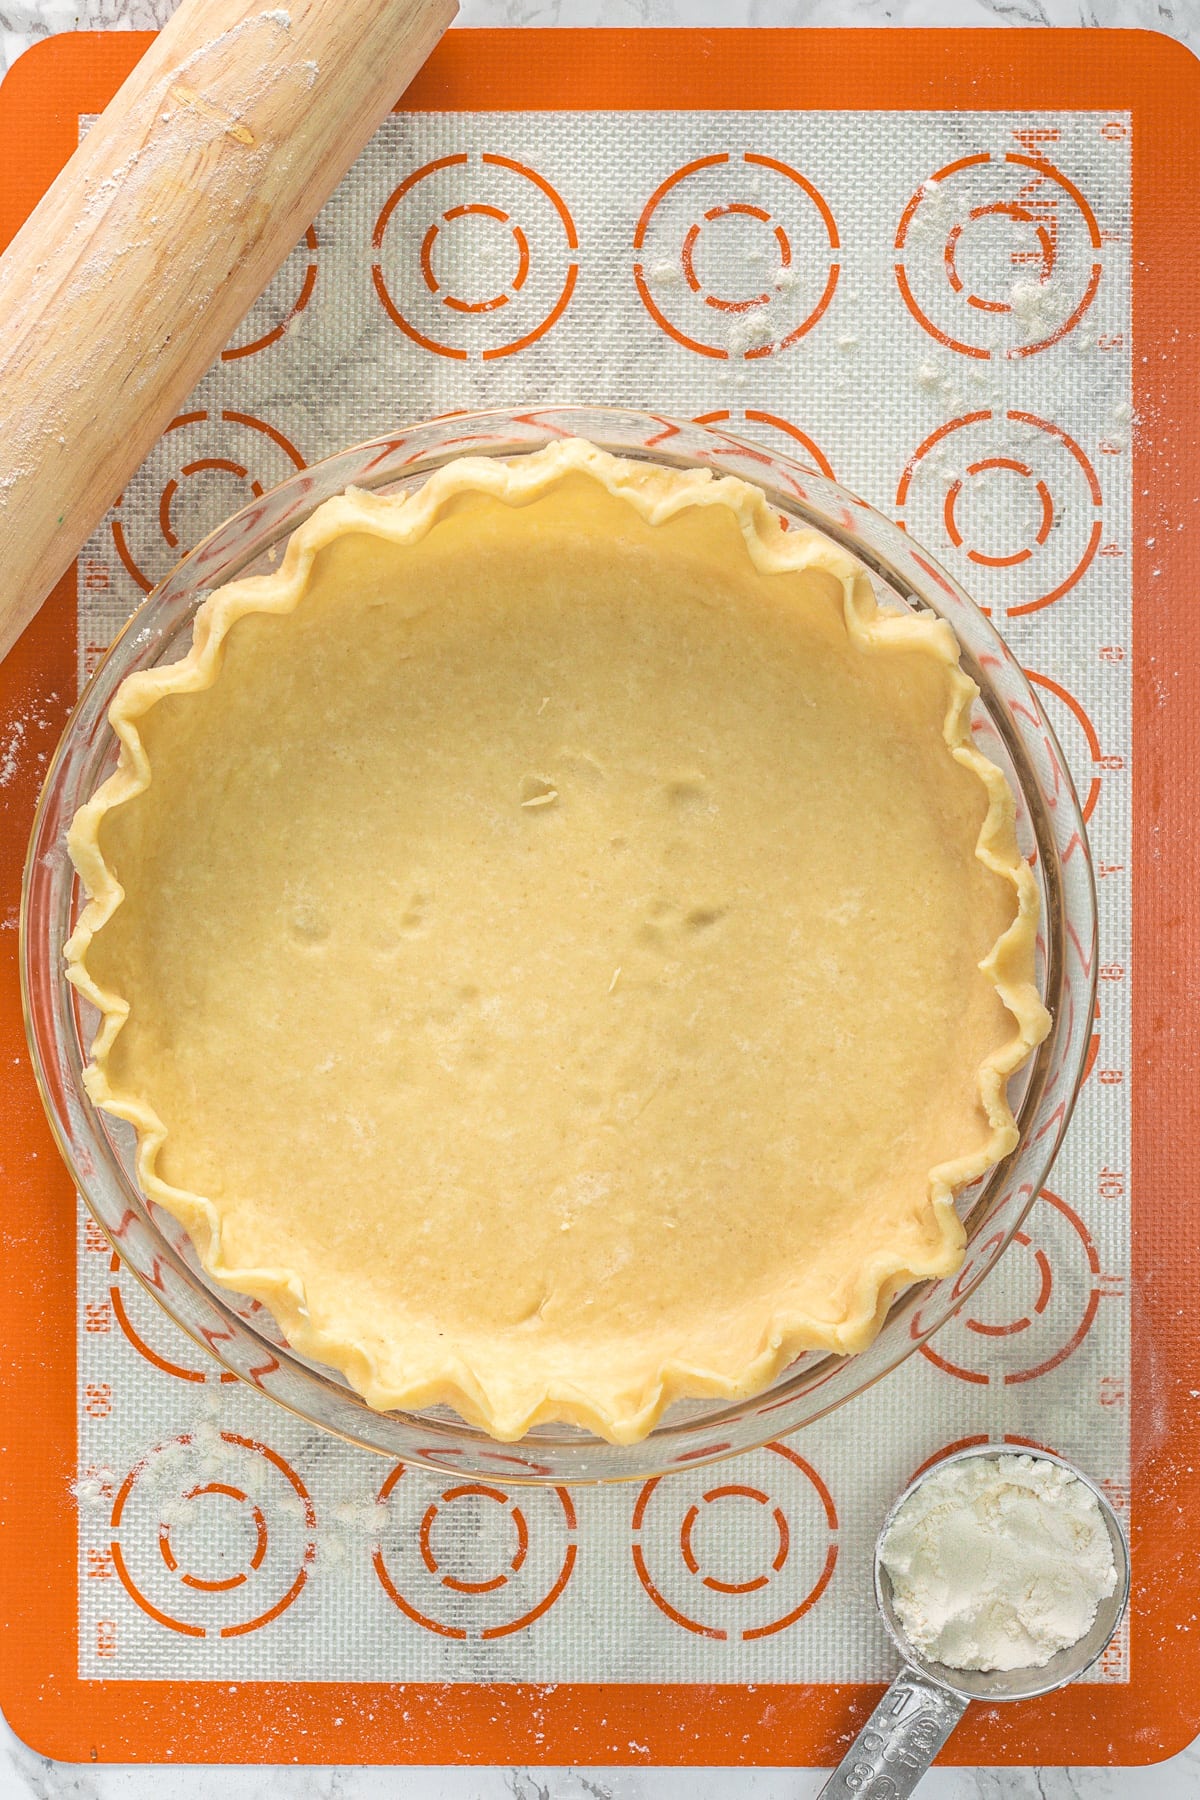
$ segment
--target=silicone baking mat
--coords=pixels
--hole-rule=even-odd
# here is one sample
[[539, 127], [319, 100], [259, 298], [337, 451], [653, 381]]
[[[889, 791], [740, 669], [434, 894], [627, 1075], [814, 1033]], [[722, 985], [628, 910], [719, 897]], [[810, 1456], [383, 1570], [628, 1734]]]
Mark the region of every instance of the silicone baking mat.
[[[626, 401], [785, 445], [904, 521], [990, 609], [1038, 686], [1085, 797], [1099, 879], [1103, 966], [1089, 1074], [1066, 1149], [1016, 1245], [970, 1307], [881, 1387], [800, 1436], [718, 1468], [622, 1490], [529, 1491], [402, 1470], [316, 1434], [198, 1360], [75, 1207], [39, 1117], [23, 1053], [8, 937], [1, 1016], [15, 1070], [4, 1104], [12, 1298], [3, 1324], [17, 1401], [4, 1468], [3, 1707], [19, 1730], [56, 1755], [286, 1760], [829, 1761], [892, 1666], [870, 1597], [870, 1550], [879, 1516], [916, 1467], [949, 1445], [990, 1435], [1059, 1449], [1100, 1475], [1134, 1531], [1136, 1597], [1130, 1626], [1087, 1686], [1016, 1713], [979, 1711], [953, 1746], [965, 1762], [1149, 1760], [1191, 1737], [1200, 1707], [1188, 1592], [1178, 1580], [1200, 1395], [1188, 1387], [1194, 1245], [1179, 1209], [1191, 1172], [1185, 885], [1189, 790], [1188, 517], [1195, 448], [1171, 409], [1194, 378], [1195, 253], [1171, 225], [1193, 190], [1196, 156], [1180, 125], [1200, 83], [1186, 51], [1143, 33], [473, 33], [454, 35], [375, 139], [184, 408], [0, 675], [0, 797], [5, 904], [11, 907], [38, 774], [81, 675], [179, 551], [248, 497], [343, 443], [454, 407], [555, 399]], [[136, 37], [55, 39], [21, 62], [0, 93], [0, 152], [13, 172], [9, 234], [143, 46]]]

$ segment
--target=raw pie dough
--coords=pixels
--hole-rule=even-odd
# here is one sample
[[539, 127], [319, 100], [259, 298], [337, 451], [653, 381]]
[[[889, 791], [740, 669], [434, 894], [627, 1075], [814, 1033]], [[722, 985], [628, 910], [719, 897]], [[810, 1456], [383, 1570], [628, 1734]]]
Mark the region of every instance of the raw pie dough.
[[409, 498], [350, 493], [324, 504], [292, 538], [280, 571], [223, 587], [200, 609], [187, 658], [128, 678], [111, 708], [121, 763], [72, 824], [70, 850], [91, 897], [68, 948], [69, 977], [103, 1013], [86, 1082], [96, 1104], [137, 1127], [143, 1190], [184, 1222], [213, 1278], [267, 1304], [299, 1352], [337, 1367], [376, 1409], [446, 1404], [505, 1441], [543, 1420], [572, 1421], [618, 1443], [639, 1440], [674, 1397], [752, 1394], [806, 1347], [855, 1352], [872, 1340], [900, 1286], [955, 1269], [964, 1246], [952, 1194], [1011, 1150], [1017, 1137], [1004, 1085], [1048, 1026], [1032, 977], [1037, 888], [1015, 845], [1012, 796], [1000, 772], [969, 746], [970, 683], [944, 621], [879, 611], [859, 565], [826, 538], [781, 526], [759, 491], [738, 481], [616, 460], [577, 440], [520, 459], [454, 461]]

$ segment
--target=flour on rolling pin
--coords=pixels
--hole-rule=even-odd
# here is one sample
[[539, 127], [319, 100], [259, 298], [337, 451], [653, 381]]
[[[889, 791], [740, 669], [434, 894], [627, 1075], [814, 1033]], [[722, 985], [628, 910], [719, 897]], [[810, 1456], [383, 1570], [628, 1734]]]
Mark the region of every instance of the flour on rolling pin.
[[0, 495], [0, 557], [6, 580], [0, 599], [0, 656], [10, 647], [93, 528], [376, 127], [419, 69], [456, 10], [456, 0], [296, 0], [287, 8], [247, 10], [245, 0], [184, 0], [0, 260], [0, 413], [8, 427]]

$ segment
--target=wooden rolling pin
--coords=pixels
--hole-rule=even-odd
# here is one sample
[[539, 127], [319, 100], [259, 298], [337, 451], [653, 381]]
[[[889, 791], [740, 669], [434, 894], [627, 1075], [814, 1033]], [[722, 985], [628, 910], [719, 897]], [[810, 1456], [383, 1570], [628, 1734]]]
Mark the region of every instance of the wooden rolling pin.
[[0, 656], [5, 655], [195, 384], [427, 57], [457, 10], [457, 0], [287, 0], [275, 7], [238, 0], [184, 0], [0, 260]]

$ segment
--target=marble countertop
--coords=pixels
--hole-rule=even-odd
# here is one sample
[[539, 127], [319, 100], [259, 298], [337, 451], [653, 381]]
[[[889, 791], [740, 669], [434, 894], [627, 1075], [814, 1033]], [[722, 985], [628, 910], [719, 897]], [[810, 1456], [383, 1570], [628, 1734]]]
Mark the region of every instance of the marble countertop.
[[[444, 1769], [95, 1767], [54, 1763], [27, 1749], [0, 1719], [0, 1800], [381, 1800], [403, 1789], [414, 1800], [805, 1800], [820, 1791], [824, 1772], [785, 1770]], [[1144, 27], [1172, 35], [1200, 53], [1200, 7], [1195, 0], [461, 0], [460, 23], [470, 26], [782, 26], [1035, 26]], [[1200, 1791], [1200, 1742], [1167, 1763], [1144, 1769], [971, 1769], [934, 1771], [920, 1789], [931, 1800], [1184, 1800]], [[0, 73], [37, 37], [72, 29], [151, 29], [165, 22], [174, 0], [0, 0]]]
[[[460, 0], [460, 26], [758, 26], [1047, 27], [1064, 26], [1148, 28], [1168, 34], [1200, 51], [1200, 9], [1195, 0]], [[100, 28], [151, 29], [163, 23], [174, 9], [174, 0], [0, 0], [0, 71], [35, 38], [56, 31]]]

